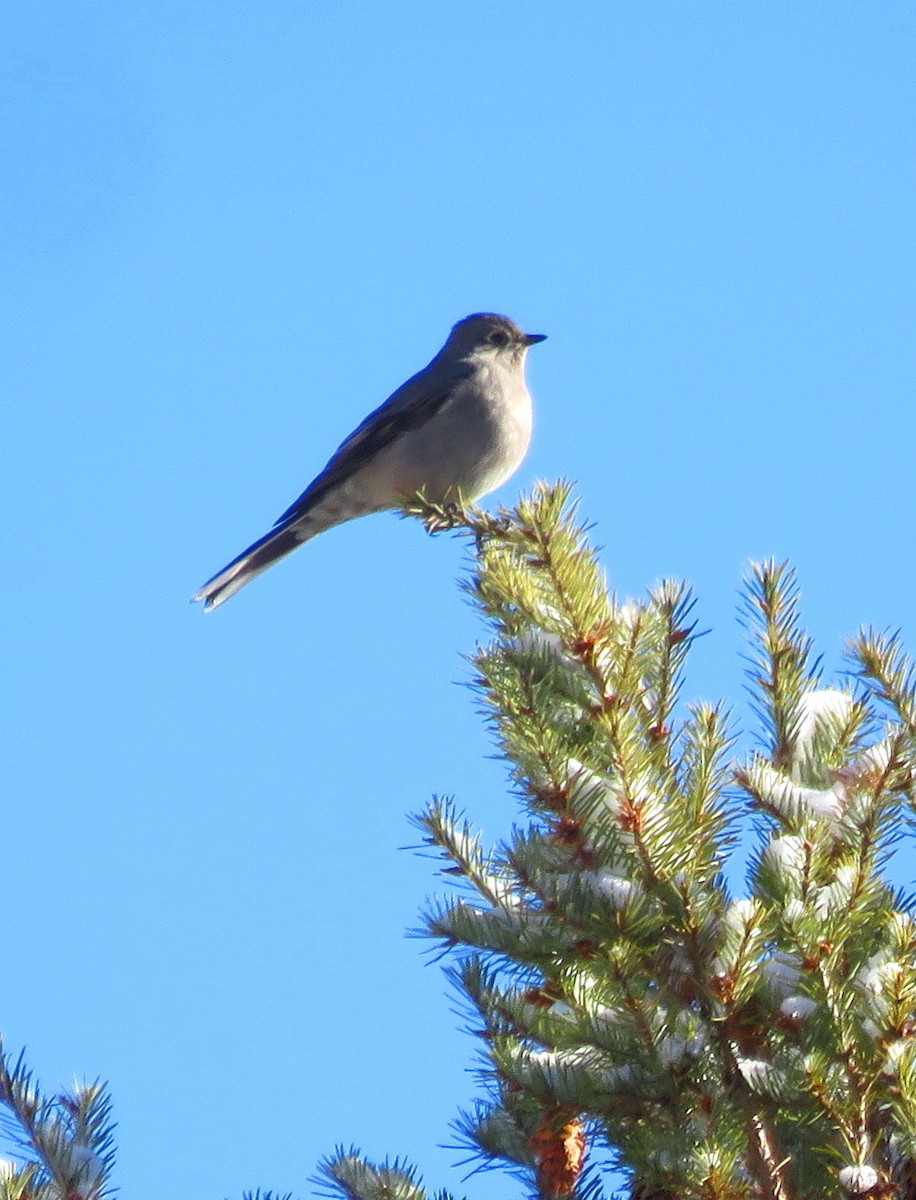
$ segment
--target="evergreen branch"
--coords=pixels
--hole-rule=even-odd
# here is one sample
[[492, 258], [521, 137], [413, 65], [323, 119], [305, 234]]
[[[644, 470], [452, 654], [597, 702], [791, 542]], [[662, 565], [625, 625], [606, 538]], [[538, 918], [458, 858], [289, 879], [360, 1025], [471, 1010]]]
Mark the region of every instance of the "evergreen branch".
[[769, 754], [776, 767], [788, 766], [798, 732], [801, 695], [816, 686], [819, 675], [818, 663], [810, 664], [812, 641], [801, 632], [798, 611], [799, 592], [794, 572], [784, 563], [769, 560], [752, 564], [746, 586], [744, 612], [756, 647], [751, 678], [752, 696], [761, 695], [758, 704], [771, 738]]
[[426, 844], [437, 846], [454, 866], [445, 869], [448, 873], [465, 877], [481, 896], [494, 905], [511, 903], [511, 882], [500, 875], [494, 868], [491, 860], [485, 857], [481, 850], [480, 839], [466, 820], [461, 820], [457, 809], [452, 800], [435, 797], [426, 811], [413, 817], [413, 824], [427, 835]]
[[661, 747], [668, 741], [664, 736], [668, 730], [682, 682], [683, 665], [692, 643], [695, 625], [687, 620], [695, 604], [694, 598], [685, 584], [669, 580], [662, 583], [652, 591], [649, 610], [656, 619], [659, 628], [652, 638], [655, 661], [650, 664], [654, 669], [646, 675], [645, 686], [648, 694], [650, 719], [649, 732]]
[[374, 1164], [364, 1157], [354, 1147], [347, 1150], [339, 1146], [336, 1151], [320, 1164], [318, 1182], [324, 1185], [326, 1195], [353, 1200], [426, 1200], [426, 1194], [415, 1168], [398, 1159], [380, 1164]]
[[745, 1112], [748, 1128], [751, 1170], [760, 1186], [760, 1194], [770, 1200], [792, 1200], [793, 1195], [789, 1188], [786, 1170], [789, 1163], [788, 1157], [779, 1150], [774, 1131], [763, 1115], [750, 1104], [750, 1097], [745, 1097]]
[[42, 1097], [21, 1054], [11, 1067], [0, 1041], [0, 1104], [8, 1110], [7, 1130], [26, 1158], [25, 1167], [36, 1197], [60, 1197], [66, 1200], [102, 1200], [113, 1193], [107, 1181], [114, 1162], [113, 1137], [110, 1103], [106, 1090], [101, 1084], [80, 1085], [71, 1093], [62, 1093], [51, 1099]]
[[456, 1148], [467, 1151], [470, 1157], [484, 1155], [483, 1167], [491, 1166], [494, 1160], [500, 1160], [512, 1173], [526, 1182], [530, 1182], [535, 1164], [535, 1158], [529, 1141], [534, 1119], [531, 1111], [523, 1115], [516, 1095], [514, 1105], [502, 1103], [503, 1097], [492, 1103], [477, 1102], [472, 1109], [461, 1111], [452, 1125], [459, 1139]]
[[850, 657], [874, 695], [891, 708], [912, 739], [916, 739], [916, 665], [903, 648], [898, 633], [890, 634], [866, 628], [850, 641], [848, 649]]
[[708, 882], [721, 867], [723, 853], [731, 841], [734, 818], [727, 805], [728, 790], [733, 778], [733, 767], [727, 758], [734, 744], [727, 715], [719, 705], [699, 704], [690, 708], [690, 715], [681, 735], [682, 750], [677, 768], [679, 779], [678, 793], [682, 798], [685, 827], [691, 831], [692, 877]]
[[242, 1200], [294, 1200], [292, 1193], [284, 1193], [282, 1196], [269, 1190], [263, 1191], [259, 1188], [253, 1192], [247, 1191], [242, 1194]]
[[426, 915], [426, 927], [430, 937], [443, 940], [449, 945], [471, 947], [497, 954], [511, 955], [517, 962], [536, 965], [581, 951], [567, 931], [557, 928], [548, 915], [520, 905], [483, 909], [461, 902], [453, 902], [431, 911]]
[[543, 1047], [550, 1044], [551, 1036], [543, 1018], [545, 1009], [550, 1007], [554, 1002], [545, 989], [531, 985], [520, 988], [504, 988], [497, 985], [497, 972], [488, 968], [479, 956], [472, 954], [447, 972], [451, 981], [484, 1022], [483, 1036], [489, 1039], [508, 1032], [519, 1038], [538, 1041]]

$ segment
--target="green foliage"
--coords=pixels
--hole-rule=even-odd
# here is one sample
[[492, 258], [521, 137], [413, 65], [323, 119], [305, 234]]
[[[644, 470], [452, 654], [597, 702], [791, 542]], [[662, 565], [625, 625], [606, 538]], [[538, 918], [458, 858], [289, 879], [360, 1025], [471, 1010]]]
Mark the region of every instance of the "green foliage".
[[[339, 1148], [334, 1155], [321, 1164], [321, 1174], [318, 1181], [326, 1190], [330, 1185], [330, 1194], [349, 1197], [354, 1200], [424, 1200], [426, 1195], [413, 1168], [396, 1160], [374, 1165], [365, 1160], [356, 1150]], [[454, 1200], [448, 1193], [443, 1191], [430, 1200]]]
[[[680, 702], [683, 666], [694, 636], [691, 596], [681, 584], [662, 582], [641, 601], [620, 601], [610, 593], [563, 485], [539, 488], [510, 512], [466, 515], [477, 548], [469, 591], [493, 634], [473, 659], [484, 709], [528, 817], [506, 842], [488, 851], [451, 802], [434, 801], [416, 821], [459, 891], [427, 913], [426, 928], [456, 958], [451, 974], [486, 1048], [481, 1076], [486, 1095], [458, 1124], [460, 1138], [484, 1163], [504, 1165], [539, 1198], [597, 1193], [608, 1152], [632, 1175], [634, 1196], [674, 1198], [908, 1196], [916, 1138], [916, 922], [880, 873], [890, 845], [904, 833], [904, 807], [913, 804], [916, 674], [895, 636], [864, 632], [849, 649], [854, 671], [842, 686], [824, 686], [810, 640], [801, 628], [796, 580], [785, 563], [753, 564], [745, 591], [752, 700], [762, 725], [760, 748], [736, 764], [729, 716], [721, 706]], [[721, 873], [747, 806], [758, 814], [760, 833], [745, 898], [730, 895]], [[441, 525], [435, 510], [421, 509], [431, 526]], [[583, 1169], [581, 1143], [587, 1144], [591, 1166]]]
[[10, 1062], [0, 1042], [0, 1105], [6, 1116], [5, 1125], [16, 1148], [18, 1161], [0, 1160], [0, 1200], [101, 1200], [113, 1194], [109, 1179], [114, 1158], [110, 1102], [105, 1088], [98, 1083], [81, 1085], [52, 1097], [43, 1097], [21, 1057], [14, 1063]]

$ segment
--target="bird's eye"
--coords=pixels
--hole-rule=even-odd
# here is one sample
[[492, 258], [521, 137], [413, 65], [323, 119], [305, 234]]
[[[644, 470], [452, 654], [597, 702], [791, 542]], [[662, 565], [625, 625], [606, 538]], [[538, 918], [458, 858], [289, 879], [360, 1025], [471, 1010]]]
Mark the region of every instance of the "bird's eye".
[[490, 332], [488, 336], [488, 341], [492, 344], [498, 346], [506, 345], [508, 341], [508, 334], [503, 330], [496, 329]]

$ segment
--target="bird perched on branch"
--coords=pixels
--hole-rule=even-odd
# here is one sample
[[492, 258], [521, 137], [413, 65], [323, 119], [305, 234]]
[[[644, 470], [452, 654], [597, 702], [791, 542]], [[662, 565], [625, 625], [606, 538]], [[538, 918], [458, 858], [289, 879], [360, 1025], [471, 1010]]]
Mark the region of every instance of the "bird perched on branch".
[[327, 528], [369, 513], [400, 507], [421, 492], [430, 503], [446, 504], [474, 500], [504, 483], [520, 465], [529, 445], [533, 414], [524, 374], [526, 350], [546, 336], [526, 333], [505, 316], [479, 312], [457, 321], [444, 345], [430, 363], [400, 387], [344, 441], [321, 472], [261, 539], [256, 541], [200, 588], [192, 600], [204, 602], [205, 610], [216, 608], [271, 564]]

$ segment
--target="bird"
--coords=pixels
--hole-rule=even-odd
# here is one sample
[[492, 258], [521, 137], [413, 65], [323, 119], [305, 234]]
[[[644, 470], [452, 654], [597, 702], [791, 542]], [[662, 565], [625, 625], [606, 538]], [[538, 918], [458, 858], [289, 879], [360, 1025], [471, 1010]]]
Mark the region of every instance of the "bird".
[[532, 430], [532, 404], [524, 376], [527, 348], [546, 339], [546, 335], [526, 333], [507, 316], [484, 312], [471, 314], [456, 322], [439, 353], [362, 421], [333, 454], [324, 468], [267, 532], [200, 587], [191, 600], [211, 612], [275, 562], [328, 528], [370, 513], [402, 507], [420, 493], [432, 504], [453, 505], [475, 500], [499, 487], [515, 472], [527, 452]]

